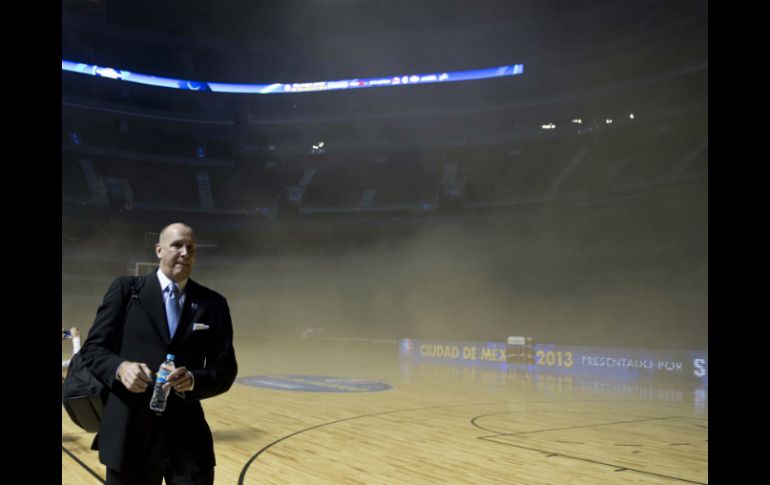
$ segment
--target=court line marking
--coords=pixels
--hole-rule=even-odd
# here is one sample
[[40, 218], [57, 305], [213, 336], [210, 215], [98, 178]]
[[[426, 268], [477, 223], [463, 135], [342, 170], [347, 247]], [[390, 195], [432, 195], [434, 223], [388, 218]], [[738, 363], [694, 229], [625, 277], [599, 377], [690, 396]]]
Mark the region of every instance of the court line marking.
[[496, 436], [490, 437], [478, 437], [478, 439], [494, 443], [543, 453], [548, 457], [559, 456], [565, 458], [577, 460], [608, 466], [616, 469], [615, 472], [630, 471], [648, 475], [656, 476], [700, 485], [708, 485], [708, 482], [700, 482], [673, 476], [667, 475], [621, 466], [580, 457], [563, 454], [531, 447], [528, 447], [500, 441], [491, 440]]
[[[554, 428], [508, 433], [481, 427], [475, 421], [480, 418], [491, 416], [513, 414], [515, 413], [505, 412], [503, 413], [495, 413], [478, 416], [472, 419], [471, 422], [477, 428], [494, 433], [495, 435], [489, 437], [510, 436], [517, 436], [527, 434], [554, 431], [559, 431], [602, 426], [606, 426], [644, 422], [651, 421], [655, 421], [667, 419], [666, 417], [652, 418], [612, 422], [598, 423], [587, 425], [583, 425], [558, 428]], [[570, 411], [561, 411], [560, 414], [570, 414]], [[576, 413], [579, 414], [586, 414], [584, 413]], [[595, 414], [602, 414], [600, 413], [592, 413]]]
[[238, 485], [243, 485], [246, 473], [253, 462], [266, 451], [275, 445], [287, 439], [303, 433], [342, 422], [397, 413], [449, 408], [484, 405], [496, 405], [507, 404], [506, 402], [496, 401], [459, 404], [455, 405], [437, 406], [386, 411], [363, 415], [354, 416], [325, 423], [303, 429], [282, 437], [270, 443], [261, 449], [246, 462], [239, 476]]
[[97, 479], [101, 483], [106, 483], [105, 479], [104, 479], [94, 471], [87, 465], [79, 459], [71, 452], [62, 445], [62, 451], [64, 452], [78, 464], [82, 467]]
[[554, 431], [558, 431], [624, 424], [668, 420], [679, 418], [689, 418], [685, 416], [672, 416], [616, 422], [598, 423], [590, 425], [583, 425], [570, 427], [535, 430], [513, 433], [503, 433], [483, 427], [476, 423], [476, 420], [484, 417], [511, 414], [519, 414], [512, 412], [504, 412], [502, 413], [492, 413], [475, 417], [470, 421], [474, 426], [482, 430], [497, 433], [496, 435], [478, 437], [478, 439], [494, 443], [543, 453], [548, 457], [558, 456], [616, 468], [616, 472], [625, 471], [629, 471], [691, 483], [702, 485], [707, 485], [707, 482], [698, 482], [674, 476], [607, 463], [576, 456], [511, 443], [502, 441], [497, 441], [492, 438], [497, 438], [511, 436], [518, 436], [535, 433]]

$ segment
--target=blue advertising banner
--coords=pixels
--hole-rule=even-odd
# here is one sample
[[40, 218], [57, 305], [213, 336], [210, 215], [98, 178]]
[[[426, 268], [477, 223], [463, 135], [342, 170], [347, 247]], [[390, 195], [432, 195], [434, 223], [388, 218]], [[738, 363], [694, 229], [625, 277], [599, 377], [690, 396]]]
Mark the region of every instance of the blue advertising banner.
[[394, 87], [421, 84], [441, 83], [487, 79], [521, 75], [524, 71], [523, 63], [471, 70], [422, 73], [403, 73], [373, 78], [361, 78], [327, 81], [260, 84], [239, 84], [169, 78], [148, 74], [138, 73], [115, 67], [100, 66], [62, 59], [61, 64], [62, 71], [160, 87], [194, 91], [202, 91], [228, 93], [269, 94], [357, 89], [379, 87]]
[[497, 342], [455, 341], [402, 339], [399, 346], [401, 358], [423, 363], [440, 363], [463, 366], [494, 368], [501, 370], [515, 370], [562, 375], [627, 379], [651, 378], [691, 382], [708, 386], [708, 351], [693, 350], [655, 349], [537, 344], [528, 347]]

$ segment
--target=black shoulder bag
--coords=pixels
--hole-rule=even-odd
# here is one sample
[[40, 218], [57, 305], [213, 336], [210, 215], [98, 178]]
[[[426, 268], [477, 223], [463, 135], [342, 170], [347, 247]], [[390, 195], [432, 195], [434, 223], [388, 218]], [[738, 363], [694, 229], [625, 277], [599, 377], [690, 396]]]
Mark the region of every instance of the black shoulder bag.
[[[75, 353], [71, 358], [67, 374], [62, 385], [62, 403], [72, 421], [79, 427], [88, 432], [98, 432], [101, 421], [104, 404], [109, 391], [93, 374], [84, 364], [79, 353]], [[127, 315], [132, 303], [138, 299], [138, 292], [144, 284], [145, 276], [135, 279], [130, 288], [130, 298], [123, 312], [122, 324], [115, 348], [116, 352], [119, 347]]]

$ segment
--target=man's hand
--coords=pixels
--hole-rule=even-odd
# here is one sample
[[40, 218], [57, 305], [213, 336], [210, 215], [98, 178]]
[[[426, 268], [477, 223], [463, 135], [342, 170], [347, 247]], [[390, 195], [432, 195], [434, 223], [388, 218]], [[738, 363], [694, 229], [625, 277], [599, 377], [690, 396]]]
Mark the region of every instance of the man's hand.
[[177, 367], [167, 378], [167, 383], [163, 385], [165, 390], [172, 386], [176, 392], [183, 392], [192, 390], [194, 385], [194, 380], [192, 374], [184, 367]]
[[136, 393], [143, 393], [152, 382], [152, 373], [146, 364], [142, 363], [125, 361], [119, 367], [117, 371], [118, 380], [130, 391]]

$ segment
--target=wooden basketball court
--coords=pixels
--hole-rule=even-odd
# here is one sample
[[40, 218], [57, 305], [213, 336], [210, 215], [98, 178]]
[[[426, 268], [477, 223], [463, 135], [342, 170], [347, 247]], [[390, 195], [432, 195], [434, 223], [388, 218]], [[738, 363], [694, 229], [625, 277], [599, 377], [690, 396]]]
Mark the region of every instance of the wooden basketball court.
[[[433, 365], [407, 365], [399, 361], [397, 344], [387, 342], [303, 340], [292, 342], [266, 342], [253, 338], [239, 338], [236, 344], [240, 378], [226, 394], [204, 401], [204, 408], [214, 435], [217, 462], [215, 484], [619, 484], [708, 484], [708, 411], [707, 390], [674, 383], [630, 383], [582, 381], [573, 378]], [[94, 436], [75, 427], [62, 409], [62, 484], [69, 485], [103, 483], [104, 469], [90, 445]], [[292, 382], [301, 387], [315, 375], [378, 381], [392, 387], [367, 393], [342, 379], [328, 390], [350, 392], [314, 392], [290, 389]], [[249, 376], [282, 376], [286, 389], [270, 389], [242, 383]]]

